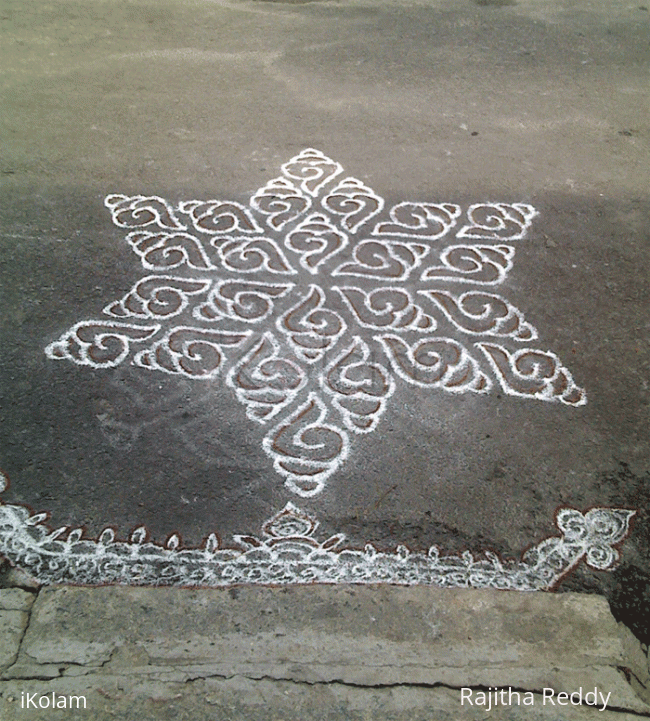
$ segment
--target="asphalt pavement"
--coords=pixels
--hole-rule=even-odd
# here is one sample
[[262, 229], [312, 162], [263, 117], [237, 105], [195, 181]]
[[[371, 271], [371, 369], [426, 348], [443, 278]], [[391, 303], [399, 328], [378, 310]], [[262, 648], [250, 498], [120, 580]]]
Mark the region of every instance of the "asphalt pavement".
[[383, 588], [406, 586], [597, 594], [645, 648], [650, 640], [650, 492], [648, 300], [650, 11], [645, 5], [609, 1], [453, 0], [449, 2], [248, 0], [240, 2], [13, 2], [3, 3], [0, 224], [0, 469], [0, 554], [7, 560], [7, 585], [243, 587]]

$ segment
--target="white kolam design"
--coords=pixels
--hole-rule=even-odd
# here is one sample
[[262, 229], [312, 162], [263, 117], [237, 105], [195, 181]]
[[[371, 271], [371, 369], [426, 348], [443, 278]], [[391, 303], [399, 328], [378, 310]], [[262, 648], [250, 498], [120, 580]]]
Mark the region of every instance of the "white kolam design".
[[320, 266], [344, 248], [348, 243], [348, 237], [331, 223], [326, 216], [319, 214], [312, 214], [286, 235], [285, 246], [296, 253], [300, 259], [300, 265], [314, 275], [318, 274]]
[[145, 271], [142, 278], [103, 308], [103, 318], [78, 321], [46, 347], [47, 357], [106, 370], [124, 363], [201, 382], [225, 383], [261, 431], [260, 443], [289, 492], [305, 498], [321, 494], [362, 435], [381, 429], [382, 417], [405, 383], [435, 392], [485, 394], [503, 389], [508, 396], [582, 406], [587, 396], [558, 357], [537, 340], [541, 336], [519, 308], [496, 292], [513, 270], [516, 243], [526, 238], [538, 210], [524, 202], [481, 202], [464, 208], [454, 203], [431, 199], [403, 201], [391, 206], [365, 182], [343, 174], [342, 165], [310, 147], [282, 164], [280, 176], [268, 181], [247, 200], [185, 200], [175, 204], [157, 196], [111, 194], [104, 200], [116, 227], [127, 230], [126, 241]]
[[226, 235], [232, 233], [258, 234], [262, 230], [248, 209], [239, 203], [214, 200], [205, 202], [193, 200], [179, 203], [179, 208], [181, 212], [189, 215], [193, 226], [196, 231], [219, 235]]
[[419, 292], [435, 303], [438, 308], [456, 328], [468, 334], [483, 335], [487, 334], [502, 337], [510, 337], [519, 341], [528, 341], [537, 339], [537, 332], [531, 325], [524, 320], [523, 315], [520, 311], [498, 295], [486, 293], [482, 291], [469, 291], [458, 296], [443, 290], [428, 290]]
[[373, 235], [383, 236], [390, 235], [423, 240], [436, 240], [444, 236], [456, 223], [461, 211], [460, 207], [451, 203], [440, 204], [413, 202], [402, 202], [391, 208], [389, 215], [391, 220], [378, 223], [374, 228]]
[[458, 238], [480, 238], [507, 241], [522, 239], [529, 228], [532, 220], [539, 214], [533, 206], [522, 203], [507, 204], [503, 203], [479, 203], [470, 206], [467, 212], [468, 223], [461, 228], [457, 235]]
[[191, 378], [211, 378], [219, 372], [224, 360], [224, 350], [229, 347], [239, 347], [251, 332], [233, 333], [210, 329], [184, 326], [178, 326], [173, 328], [150, 348], [137, 353], [133, 360], [135, 365], [172, 374], [181, 374]]
[[206, 303], [194, 307], [192, 312], [195, 319], [206, 321], [218, 321], [225, 318], [252, 323], [259, 323], [273, 312], [273, 299], [283, 297], [294, 285], [277, 283], [273, 284], [235, 280], [219, 281], [210, 293]]
[[426, 338], [409, 345], [402, 336], [388, 334], [375, 336], [375, 340], [379, 341], [384, 349], [396, 374], [408, 383], [422, 387], [437, 387], [453, 393], [462, 393], [470, 391], [481, 393], [487, 393], [492, 387], [490, 379], [480, 370], [477, 362], [462, 345], [453, 339], [437, 337]]
[[142, 343], [152, 338], [161, 329], [160, 325], [139, 326], [115, 321], [98, 320], [78, 322], [56, 341], [47, 346], [45, 350], [47, 356], [52, 359], [68, 359], [79, 365], [88, 365], [94, 368], [102, 368], [115, 367], [127, 358], [131, 349], [131, 343]]
[[[152, 542], [145, 527], [136, 528], [127, 540], [119, 540], [113, 528], [105, 528], [96, 539], [87, 537], [81, 528], [47, 526], [48, 513], [33, 513], [24, 506], [7, 504], [0, 500], [0, 555], [24, 569], [42, 584], [113, 584], [143, 586], [223, 587], [238, 584], [309, 584], [314, 583], [424, 585], [453, 588], [485, 588], [525, 591], [551, 590], [582, 561], [595, 570], [610, 570], [616, 566], [619, 556], [618, 547], [628, 533], [633, 510], [595, 507], [585, 512], [570, 508], [559, 509], [555, 521], [561, 535], [547, 538], [527, 550], [519, 560], [503, 559], [489, 550], [477, 556], [466, 550], [460, 555], [443, 555], [435, 544], [425, 551], [413, 551], [403, 545], [384, 551], [367, 542], [363, 549], [347, 546], [344, 534], [318, 535], [319, 522], [290, 502], [263, 524], [260, 536], [234, 535], [232, 546], [224, 546], [216, 533], [210, 533], [200, 548], [184, 548], [177, 533], [169, 537], [164, 545]], [[0, 473], [0, 494], [7, 483]]]
[[446, 248], [440, 252], [439, 260], [440, 265], [429, 266], [422, 272], [421, 281], [435, 281], [468, 282], [481, 285], [497, 285], [504, 281], [507, 274], [511, 269], [515, 250], [513, 246], [503, 245], [492, 246], [478, 245], [454, 245]]
[[337, 291], [360, 326], [367, 328], [388, 328], [405, 331], [414, 330], [421, 332], [430, 332], [436, 329], [437, 325], [434, 319], [425, 313], [414, 301], [410, 293], [403, 288], [386, 286], [372, 290], [368, 292], [360, 288], [351, 286], [343, 287], [334, 286], [333, 290]]
[[105, 197], [105, 205], [110, 210], [113, 221], [118, 227], [127, 228], [139, 228], [149, 226], [155, 226], [162, 229], [172, 229], [183, 230], [187, 228], [179, 221], [171, 205], [165, 200], [156, 196], [127, 196], [119, 194], [114, 194]]
[[186, 308], [189, 302], [189, 296], [205, 293], [211, 284], [210, 280], [195, 280], [186, 278], [160, 275], [162, 276], [148, 276], [139, 281], [121, 300], [110, 304], [103, 309], [105, 314], [118, 318], [167, 318], [178, 315]]
[[234, 390], [238, 400], [246, 406], [246, 413], [249, 418], [263, 424], [276, 415], [286, 406], [290, 404], [307, 382], [306, 374], [298, 363], [282, 356], [281, 346], [272, 333], [266, 332], [230, 371], [227, 378], [227, 383]]
[[279, 231], [290, 222], [295, 220], [311, 207], [311, 198], [302, 194], [290, 180], [280, 177], [271, 181], [257, 191], [251, 198], [251, 207], [256, 211], [266, 217], [266, 223], [272, 228]]
[[355, 433], [369, 433], [375, 429], [384, 411], [387, 400], [395, 390], [394, 380], [386, 367], [370, 360], [370, 350], [368, 344], [359, 337], [355, 337], [351, 345], [332, 361], [326, 369], [322, 379], [322, 386], [325, 392], [332, 396], [332, 403], [341, 413], [345, 426]]
[[354, 258], [353, 262], [344, 263], [335, 269], [332, 274], [342, 276], [348, 275], [379, 279], [404, 281], [408, 278], [412, 270], [420, 265], [423, 257], [427, 255], [430, 249], [426, 245], [406, 242], [366, 240], [359, 243], [354, 250]]
[[384, 200], [359, 180], [349, 176], [339, 183], [323, 200], [323, 206], [329, 213], [342, 216], [340, 223], [348, 232], [355, 232], [383, 209], [384, 205]]
[[303, 497], [309, 497], [319, 494], [323, 489], [325, 482], [338, 468], [341, 462], [345, 460], [349, 451], [348, 433], [327, 422], [329, 412], [324, 402], [315, 393], [310, 393], [305, 402], [298, 406], [294, 413], [272, 430], [264, 439], [264, 449], [274, 460], [274, 469], [286, 478], [285, 484], [289, 490]]
[[206, 247], [199, 238], [184, 232], [162, 232], [136, 231], [127, 235], [126, 239], [133, 250], [141, 259], [142, 264], [145, 269], [156, 271], [164, 271], [184, 267], [200, 271], [218, 269], [221, 263], [214, 264]]

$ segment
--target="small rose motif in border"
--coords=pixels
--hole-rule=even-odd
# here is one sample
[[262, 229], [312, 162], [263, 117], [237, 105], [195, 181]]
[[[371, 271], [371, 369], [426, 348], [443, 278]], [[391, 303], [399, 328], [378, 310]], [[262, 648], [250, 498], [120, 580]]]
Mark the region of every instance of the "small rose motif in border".
[[[466, 551], [459, 555], [443, 556], [436, 545], [424, 552], [411, 550], [404, 545], [384, 552], [367, 542], [363, 550], [347, 547], [343, 533], [318, 539], [318, 520], [290, 502], [264, 523], [259, 536], [234, 535], [234, 546], [223, 546], [218, 536], [212, 532], [200, 548], [183, 548], [180, 537], [174, 533], [163, 546], [152, 542], [145, 527], [136, 528], [126, 541], [118, 540], [113, 528], [106, 528], [97, 539], [87, 538], [81, 528], [62, 527], [53, 529], [47, 525], [48, 513], [31, 513], [25, 506], [6, 504], [0, 500], [0, 555], [27, 571], [40, 583], [108, 584], [224, 587], [240, 583], [268, 584], [342, 583], [365, 584], [427, 585], [440, 587], [485, 588], [531, 591], [552, 589], [582, 561], [596, 570], [612, 570], [619, 561], [618, 547], [628, 534], [630, 521], [636, 511], [626, 509], [594, 508], [584, 512], [571, 508], [558, 509], [555, 521], [561, 535], [548, 538], [529, 548], [519, 560], [504, 560], [489, 550], [478, 556]], [[7, 486], [7, 479], [0, 472], [0, 494]]]

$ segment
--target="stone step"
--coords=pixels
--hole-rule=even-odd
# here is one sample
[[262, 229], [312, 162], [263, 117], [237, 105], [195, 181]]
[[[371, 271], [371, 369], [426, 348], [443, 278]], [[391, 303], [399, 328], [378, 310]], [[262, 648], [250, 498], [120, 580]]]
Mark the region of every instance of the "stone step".
[[35, 595], [15, 589], [0, 591], [4, 632], [0, 649], [4, 672], [1, 683], [2, 720], [44, 718], [70, 717], [69, 704], [84, 696], [87, 712], [74, 710], [75, 718], [165, 719], [369, 719], [586, 719], [598, 711], [598, 719], [650, 716], [647, 657], [630, 631], [614, 620], [604, 599], [596, 595], [505, 592], [455, 589], [313, 585], [282, 588], [244, 587], [221, 589], [47, 587]]

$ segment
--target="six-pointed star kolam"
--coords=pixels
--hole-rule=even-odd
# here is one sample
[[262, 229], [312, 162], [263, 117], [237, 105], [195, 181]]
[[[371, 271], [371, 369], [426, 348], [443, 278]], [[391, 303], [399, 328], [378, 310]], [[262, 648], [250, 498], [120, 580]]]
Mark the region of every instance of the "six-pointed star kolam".
[[401, 202], [387, 210], [383, 199], [360, 180], [345, 176], [342, 166], [315, 149], [306, 149], [282, 166], [282, 174], [255, 192], [248, 204], [224, 200], [188, 200], [174, 205], [159, 197], [110, 195], [104, 200], [115, 224], [128, 231], [126, 239], [148, 273], [120, 299], [105, 306], [102, 319], [81, 320], [45, 349], [48, 357], [104, 369], [128, 362], [151, 371], [177, 374], [199, 381], [221, 375], [251, 419], [267, 428], [262, 445], [290, 491], [304, 498], [318, 495], [351, 450], [351, 437], [380, 429], [382, 415], [401, 382], [440, 392], [485, 394], [498, 387], [510, 395], [577, 406], [586, 403], [586, 395], [553, 352], [532, 346], [539, 335], [520, 310], [493, 289], [504, 282], [513, 264], [515, 242], [524, 238], [537, 211], [528, 203], [475, 203], [466, 209], [449, 202]]

